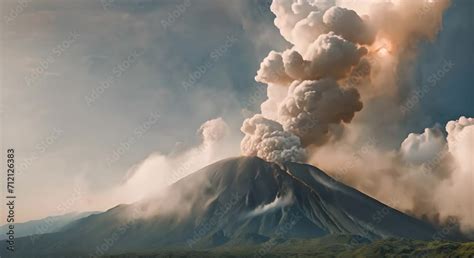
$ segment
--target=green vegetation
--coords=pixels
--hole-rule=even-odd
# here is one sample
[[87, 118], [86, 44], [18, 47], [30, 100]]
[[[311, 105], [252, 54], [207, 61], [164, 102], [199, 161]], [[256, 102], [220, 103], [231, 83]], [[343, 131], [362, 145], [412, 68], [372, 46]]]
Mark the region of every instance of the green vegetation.
[[138, 254], [122, 254], [107, 256], [107, 258], [181, 257], [276, 257], [296, 257], [300, 258], [313, 257], [359, 257], [363, 258], [368, 257], [431, 257], [459, 257], [474, 258], [474, 242], [461, 243], [457, 242], [439, 241], [423, 241], [400, 239], [388, 239], [371, 242], [368, 240], [357, 236], [337, 235], [331, 235], [331, 236], [307, 240], [294, 239], [283, 241], [284, 240], [272, 239], [262, 244], [245, 246], [233, 247], [226, 246], [214, 249], [206, 250], [165, 250], [145, 252]]

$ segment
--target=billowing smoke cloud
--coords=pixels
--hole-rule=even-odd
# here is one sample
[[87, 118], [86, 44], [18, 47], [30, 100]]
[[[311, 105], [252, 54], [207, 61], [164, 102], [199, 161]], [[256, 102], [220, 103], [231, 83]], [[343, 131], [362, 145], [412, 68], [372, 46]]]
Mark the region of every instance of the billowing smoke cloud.
[[168, 186], [207, 165], [227, 157], [237, 155], [239, 150], [234, 147], [238, 145], [237, 137], [233, 136], [227, 123], [221, 118], [217, 118], [208, 121], [202, 124], [198, 131], [203, 141], [199, 145], [171, 154], [154, 153], [144, 160], [130, 169], [122, 185], [109, 194], [109, 198], [114, 199], [115, 203], [133, 202], [157, 193], [164, 189]]
[[416, 164], [421, 164], [427, 162], [432, 158], [439, 153], [441, 153], [446, 146], [446, 141], [445, 137], [442, 132], [439, 128], [426, 128], [423, 134], [410, 133], [406, 139], [402, 142], [400, 150], [403, 159], [411, 163]]
[[[312, 145], [320, 145], [337, 136], [343, 129], [342, 123], [350, 123], [356, 112], [362, 110], [362, 103], [357, 89], [347, 86], [340, 86], [337, 80], [341, 80], [348, 77], [354, 67], [358, 66], [364, 56], [369, 52], [358, 44], [368, 44], [374, 40], [375, 34], [364, 20], [353, 11], [344, 8], [334, 7], [326, 9], [311, 1], [281, 1], [275, 0], [270, 7], [276, 16], [275, 23], [284, 37], [293, 44], [293, 48], [280, 52], [272, 51], [262, 62], [255, 78], [257, 81], [268, 84], [268, 99], [261, 107], [263, 117], [273, 120], [282, 125], [283, 131], [279, 126], [267, 127], [268, 130], [277, 130], [276, 134], [281, 135], [282, 131], [289, 132], [299, 138], [302, 145], [298, 149]], [[252, 138], [248, 131], [242, 130], [246, 134], [242, 146], [242, 153], [246, 155], [256, 155], [269, 161], [268, 157], [256, 150], [249, 151], [247, 141]], [[291, 160], [300, 160], [300, 158], [292, 158], [287, 155], [280, 155], [283, 159], [275, 160], [273, 155], [271, 161], [281, 162]], [[286, 154], [299, 153], [294, 151], [294, 146], [284, 142], [275, 145], [284, 147], [290, 145], [293, 149], [282, 151]]]
[[[308, 157], [308, 162], [321, 168], [340, 180], [396, 208], [440, 224], [452, 217], [456, 217], [465, 231], [474, 229], [474, 221], [472, 209], [473, 169], [472, 158], [474, 139], [473, 119], [462, 117], [458, 120], [447, 123], [445, 131], [437, 125], [419, 134], [414, 133], [407, 135], [405, 125], [408, 120], [421, 119], [415, 109], [406, 111], [402, 108], [405, 101], [412, 93], [416, 86], [413, 70], [417, 55], [417, 44], [421, 41], [434, 39], [441, 26], [443, 13], [450, 4], [450, 0], [424, 1], [337, 1], [338, 6], [322, 6], [319, 1], [303, 0], [274, 0], [270, 8], [275, 15], [275, 24], [281, 34], [293, 46], [280, 52], [272, 51], [262, 62], [255, 78], [258, 82], [267, 83], [268, 98], [261, 106], [262, 114], [246, 121], [242, 129], [245, 134], [241, 147], [243, 155], [256, 155], [271, 161], [299, 160], [286, 155], [272, 155], [269, 160], [268, 150], [301, 156], [304, 150]], [[277, 135], [269, 146], [260, 143], [271, 135]], [[260, 133], [255, 133], [257, 121], [262, 124], [267, 124]]]
[[293, 133], [300, 138], [304, 146], [315, 144], [319, 145], [324, 143], [333, 134], [330, 130], [331, 125], [338, 125], [342, 122], [350, 123], [356, 112], [362, 110], [362, 104], [359, 100], [359, 94], [357, 90], [353, 88], [345, 89], [340, 87], [336, 81], [332, 79], [324, 79], [317, 81], [295, 81], [290, 87], [288, 91], [288, 95], [283, 101], [280, 106], [279, 113], [279, 119], [282, 123], [285, 130]]
[[324, 23], [330, 30], [352, 42], [355, 42], [361, 44], [371, 44], [375, 39], [375, 30], [370, 26], [369, 21], [363, 20], [369, 18], [365, 17], [361, 18], [355, 11], [335, 6], [329, 9], [324, 13], [323, 20]]
[[[297, 0], [299, 1], [277, 0], [271, 4], [271, 10], [276, 14], [275, 23], [286, 40], [294, 44], [293, 48], [280, 52], [272, 51], [262, 62], [255, 78], [258, 82], [268, 83], [268, 100], [262, 104], [262, 116], [257, 120], [270, 119], [273, 126], [266, 126], [266, 135], [280, 135], [276, 138], [272, 137], [272, 146], [278, 146], [278, 155], [267, 155], [277, 148], [267, 148], [263, 151], [259, 151], [260, 142], [267, 144], [259, 134], [255, 134], [249, 120], [245, 122], [242, 130], [246, 135], [241, 145], [243, 155], [256, 155], [269, 161], [275, 161], [279, 162], [301, 160], [301, 151], [303, 147], [311, 145], [321, 145], [340, 133], [343, 128], [341, 124], [350, 122], [356, 113], [362, 109], [359, 92], [354, 88], [340, 86], [337, 80], [346, 78], [368, 52], [366, 48], [358, 45], [371, 43], [375, 38], [375, 34], [366, 22], [353, 11], [345, 8], [322, 6], [315, 1]], [[291, 154], [299, 155], [294, 157], [288, 156]], [[294, 140], [295, 135], [300, 141]], [[267, 132], [275, 129], [274, 133]], [[249, 144], [255, 142], [259, 144]]]
[[256, 80], [263, 83], [273, 83], [283, 85], [290, 83], [295, 80], [316, 80], [325, 77], [330, 77], [335, 79], [339, 79], [345, 77], [350, 72], [352, 67], [358, 64], [362, 56], [367, 53], [367, 49], [358, 47], [353, 43], [348, 41], [332, 32], [321, 35], [308, 47], [303, 56], [300, 53], [293, 49], [280, 53], [273, 51], [265, 58], [260, 67], [260, 69], [257, 73]]
[[448, 122], [446, 126], [447, 137], [437, 128], [425, 129], [423, 134], [410, 134], [402, 144], [400, 151], [404, 163], [394, 163], [394, 169], [400, 170], [403, 164], [409, 176], [394, 178], [393, 182], [401, 182], [408, 191], [417, 194], [412, 197], [412, 206], [407, 209], [418, 215], [422, 215], [434, 221], [450, 217], [456, 217], [465, 229], [474, 229], [474, 217], [472, 204], [473, 188], [474, 181], [473, 174], [472, 154], [474, 150], [474, 119], [462, 117], [458, 120]]
[[421, 1], [410, 1], [399, 0], [395, 1], [387, 1], [371, 5], [370, 16], [373, 23], [381, 37], [388, 39], [398, 51], [406, 48], [411, 44], [415, 44], [420, 40], [432, 40], [436, 35], [441, 27], [443, 13], [450, 4], [451, 0]]
[[299, 1], [287, 0], [274, 0], [271, 6], [272, 12], [276, 15], [275, 24], [284, 38], [295, 46], [297, 50], [305, 50], [311, 44], [321, 35], [332, 31], [338, 35], [340, 35], [350, 41], [361, 44], [369, 44], [373, 42], [375, 38], [375, 33], [366, 20], [360, 17], [355, 11], [335, 6], [328, 9], [328, 6], [320, 4], [316, 1], [298, 0]]
[[305, 161], [306, 157], [305, 151], [301, 146], [300, 139], [290, 132], [284, 131], [282, 125], [275, 121], [264, 118], [262, 115], [256, 115], [251, 118], [245, 120], [241, 129], [245, 134], [245, 136], [241, 143], [241, 148], [242, 154], [249, 156], [257, 156], [271, 162], [282, 162], [287, 161], [300, 162]]
[[474, 164], [473, 160], [474, 146], [474, 118], [461, 117], [458, 121], [449, 121], [445, 130], [449, 133], [447, 137], [449, 152], [453, 157], [454, 168], [451, 177], [447, 180], [443, 181], [436, 193], [436, 197], [439, 212], [442, 217], [451, 216], [456, 216], [461, 220], [461, 224], [472, 230], [474, 227], [474, 209], [473, 205], [474, 187]]
[[[302, 0], [274, 0], [270, 8], [275, 15], [275, 24], [283, 36], [292, 46], [285, 50], [272, 51], [264, 58], [256, 75], [256, 81], [267, 84], [267, 99], [261, 106], [261, 113], [245, 120], [241, 128], [245, 135], [239, 146], [243, 155], [256, 156], [271, 162], [307, 162], [319, 167], [337, 179], [395, 208], [437, 223], [444, 223], [448, 218], [456, 217], [465, 231], [474, 229], [474, 214], [472, 209], [473, 177], [474, 119], [462, 117], [455, 121], [448, 122], [444, 130], [438, 126], [407, 135], [404, 125], [408, 118], [406, 111], [400, 108], [415, 86], [411, 64], [416, 61], [417, 43], [423, 40], [433, 40], [440, 28], [443, 12], [449, 6], [450, 0], [422, 1], [337, 1], [339, 6], [334, 6], [334, 1]], [[114, 194], [119, 195], [124, 192], [132, 202], [160, 190], [206, 165], [236, 153], [232, 147], [237, 145], [229, 134], [230, 129], [222, 118], [205, 122], [198, 131], [202, 136], [202, 143], [195, 147], [170, 155], [155, 153], [133, 168], [124, 183]], [[257, 208], [250, 216], [291, 203], [291, 198], [279, 197], [271, 204]], [[181, 205], [183, 199], [178, 196], [171, 202], [186, 210], [190, 202]]]
[[290, 77], [285, 70], [285, 66], [283, 62], [283, 58], [282, 54], [274, 51], [271, 51], [267, 57], [263, 61], [260, 66], [260, 70], [257, 72], [257, 76], [255, 77], [256, 81], [264, 83], [273, 83], [283, 85], [287, 84], [292, 82], [293, 78]]
[[203, 143], [205, 144], [217, 142], [221, 140], [226, 136], [228, 135], [230, 131], [229, 127], [225, 121], [221, 118], [218, 118], [210, 120], [202, 124], [198, 131], [202, 136], [203, 138]]
[[[294, 44], [295, 42], [294, 38], [297, 36], [296, 33], [293, 33], [295, 26], [296, 28], [297, 23], [309, 16], [314, 19], [317, 19], [317, 17], [322, 17], [321, 11], [316, 4], [316, 3], [308, 1], [303, 0], [299, 1], [285, 0], [274, 0], [270, 8], [272, 12], [276, 15], [275, 21], [274, 22], [277, 28], [279, 28], [281, 35], [288, 41]], [[313, 30], [313, 33], [317, 36], [323, 33], [323, 28], [319, 28], [321, 29], [318, 31]], [[319, 21], [314, 27], [321, 24]]]

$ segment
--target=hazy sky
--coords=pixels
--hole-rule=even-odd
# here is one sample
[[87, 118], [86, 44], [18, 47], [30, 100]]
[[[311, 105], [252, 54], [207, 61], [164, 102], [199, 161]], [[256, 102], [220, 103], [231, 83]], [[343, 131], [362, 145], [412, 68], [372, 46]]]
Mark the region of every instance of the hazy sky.
[[[222, 116], [237, 132], [243, 119], [242, 109], [256, 110], [263, 97], [253, 79], [260, 63], [271, 49], [285, 49], [285, 43], [273, 25], [273, 16], [269, 9], [269, 0], [220, 1], [216, 0], [138, 0], [134, 1], [116, 0], [66, 1], [54, 0], [15, 1], [8, 0], [0, 4], [2, 16], [1, 31], [1, 110], [2, 154], [9, 148], [15, 148], [17, 160], [17, 219], [26, 220], [73, 211], [94, 204], [94, 197], [76, 198], [79, 192], [100, 193], [122, 182], [128, 169], [155, 151], [169, 153], [195, 144], [199, 140], [196, 131], [204, 121]], [[455, 67], [420, 104], [426, 119], [415, 121], [410, 131], [418, 131], [437, 123], [443, 124], [462, 115], [474, 117], [473, 59], [473, 5], [467, 0], [457, 0], [446, 13], [443, 29], [435, 42], [423, 45], [417, 75], [421, 86], [445, 59], [455, 62]], [[153, 116], [159, 118], [139, 138], [136, 133]], [[132, 142], [118, 158], [114, 153], [127, 142]]]

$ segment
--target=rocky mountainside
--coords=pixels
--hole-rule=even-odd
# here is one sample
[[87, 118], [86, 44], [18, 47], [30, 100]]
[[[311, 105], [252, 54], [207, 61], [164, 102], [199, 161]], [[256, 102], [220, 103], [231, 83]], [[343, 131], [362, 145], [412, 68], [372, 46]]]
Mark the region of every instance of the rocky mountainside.
[[73, 223], [60, 232], [41, 235], [33, 243], [26, 238], [17, 239], [17, 255], [24, 255], [71, 254], [92, 256], [174, 248], [195, 250], [231, 246], [239, 246], [281, 242], [287, 239], [312, 239], [330, 235], [357, 235], [368, 241], [390, 237], [423, 240], [430, 240], [436, 232], [435, 228], [428, 224], [389, 207], [366, 195], [333, 179], [317, 168], [309, 165], [294, 163], [279, 164], [269, 163], [254, 157], [239, 157], [223, 160], [208, 166], [173, 184], [166, 191], [158, 193], [151, 198], [129, 205], [119, 205], [105, 212], [88, 216]]

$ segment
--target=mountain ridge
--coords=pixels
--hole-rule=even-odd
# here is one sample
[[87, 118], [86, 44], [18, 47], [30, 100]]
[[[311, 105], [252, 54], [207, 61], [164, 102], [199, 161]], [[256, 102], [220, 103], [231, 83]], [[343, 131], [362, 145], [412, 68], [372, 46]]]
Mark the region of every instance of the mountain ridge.
[[[69, 224], [77, 220], [87, 216], [99, 213], [98, 211], [91, 211], [87, 212], [73, 212], [67, 213], [62, 215], [50, 216], [44, 218], [27, 221], [19, 223], [15, 223], [15, 237], [22, 237], [41, 234], [48, 233], [56, 232], [61, 230]], [[9, 224], [5, 224], [0, 227], [0, 232], [7, 232], [8, 230]], [[7, 235], [3, 233], [0, 237], [0, 241], [1, 240], [7, 239]]]
[[255, 157], [239, 157], [222, 160], [203, 168], [173, 184], [164, 192], [157, 195], [129, 205], [118, 205], [100, 214], [95, 214], [79, 220], [62, 232], [40, 235], [33, 245], [22, 239], [18, 239], [18, 249], [27, 255], [29, 249], [41, 254], [48, 254], [68, 251], [96, 255], [158, 249], [166, 247], [201, 249], [264, 243], [274, 239], [312, 239], [334, 234], [358, 235], [370, 240], [381, 239], [392, 237], [423, 240], [430, 240], [436, 232], [435, 228], [429, 224], [409, 216], [335, 180], [319, 169], [307, 164], [291, 163], [277, 164], [267, 162]]

